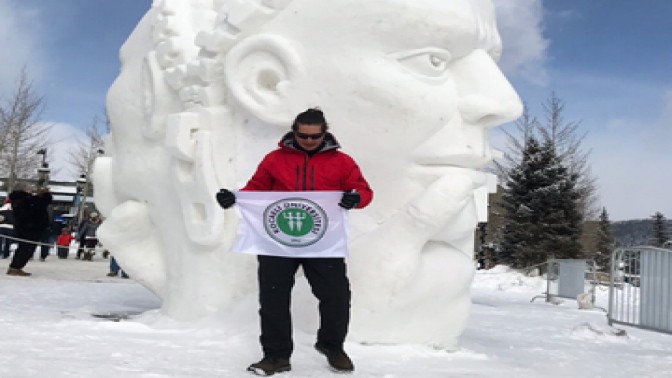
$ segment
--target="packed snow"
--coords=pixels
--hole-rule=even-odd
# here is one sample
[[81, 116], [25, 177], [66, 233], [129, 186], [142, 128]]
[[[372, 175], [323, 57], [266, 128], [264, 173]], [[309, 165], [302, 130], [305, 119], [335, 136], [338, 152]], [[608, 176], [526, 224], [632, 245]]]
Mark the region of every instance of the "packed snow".
[[[32, 260], [25, 269], [34, 275], [28, 278], [0, 275], [0, 351], [0, 378], [68, 377], [126, 378], [251, 377], [245, 367], [260, 358], [256, 303], [242, 303], [229, 319], [212, 318], [196, 323], [179, 323], [158, 314], [159, 300], [145, 288], [131, 280], [107, 276], [109, 262], [97, 256], [92, 262], [56, 259], [52, 256], [45, 262]], [[473, 288], [473, 307], [469, 325], [460, 340], [460, 350], [450, 352], [414, 345], [364, 345], [348, 342], [346, 348], [356, 365], [356, 371], [350, 376], [363, 378], [442, 377], [672, 377], [672, 336], [628, 327], [620, 327], [625, 333], [607, 325], [605, 313], [601, 309], [579, 310], [576, 301], [567, 299], [557, 305], [531, 299], [545, 290], [545, 281], [540, 277], [527, 277], [502, 267], [477, 272]], [[295, 330], [295, 350], [292, 360], [292, 371], [280, 377], [309, 378], [332, 376], [325, 359], [313, 349], [314, 335]], [[606, 306], [607, 290], [598, 287], [597, 306]], [[3, 260], [5, 269], [10, 260]]]

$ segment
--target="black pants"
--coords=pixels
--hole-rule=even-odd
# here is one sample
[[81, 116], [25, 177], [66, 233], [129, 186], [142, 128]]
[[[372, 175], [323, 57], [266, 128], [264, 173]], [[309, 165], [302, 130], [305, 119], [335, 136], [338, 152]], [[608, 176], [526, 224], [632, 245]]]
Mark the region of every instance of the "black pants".
[[41, 243], [43, 243], [40, 247], [40, 258], [42, 259], [46, 259], [49, 255], [49, 253], [55, 240], [49, 233], [48, 231], [42, 235], [41, 239]]
[[293, 350], [291, 311], [290, 313], [291, 292], [295, 282], [295, 274], [301, 265], [313, 293], [319, 301], [320, 327], [317, 334], [317, 340], [330, 348], [342, 348], [348, 329], [350, 314], [350, 300], [351, 296], [344, 258], [290, 258], [267, 256], [258, 256], [259, 266], [258, 271], [261, 332], [260, 340], [265, 357], [289, 358]]
[[[13, 256], [12, 260], [10, 264], [10, 268], [19, 269], [23, 269], [27, 263], [33, 255], [35, 251], [37, 246], [35, 243], [20, 241], [18, 241], [18, 246]], [[21, 239], [24, 239], [36, 242], [39, 242], [40, 238], [40, 233], [21, 233], [16, 236]]]
[[80, 246], [77, 251], [76, 255], [77, 259], [80, 259], [82, 254], [89, 251], [94, 250], [97, 245], [99, 239], [91, 237], [86, 237], [81, 239], [80, 240]]

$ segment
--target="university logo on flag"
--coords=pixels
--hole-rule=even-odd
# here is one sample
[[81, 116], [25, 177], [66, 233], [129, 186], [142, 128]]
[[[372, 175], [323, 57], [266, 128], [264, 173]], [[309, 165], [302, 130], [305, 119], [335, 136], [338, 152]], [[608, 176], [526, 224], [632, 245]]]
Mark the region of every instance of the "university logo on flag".
[[348, 252], [347, 231], [347, 211], [337, 206], [343, 192], [326, 191], [312, 192], [245, 192], [236, 192], [236, 209], [240, 219], [237, 237], [232, 250], [240, 253], [289, 257], [346, 257]]
[[265, 210], [263, 216], [264, 226], [268, 235], [279, 243], [288, 246], [308, 246], [316, 243], [323, 237], [327, 229], [328, 223], [328, 219], [325, 211], [316, 202], [301, 198], [288, 198], [270, 204]]

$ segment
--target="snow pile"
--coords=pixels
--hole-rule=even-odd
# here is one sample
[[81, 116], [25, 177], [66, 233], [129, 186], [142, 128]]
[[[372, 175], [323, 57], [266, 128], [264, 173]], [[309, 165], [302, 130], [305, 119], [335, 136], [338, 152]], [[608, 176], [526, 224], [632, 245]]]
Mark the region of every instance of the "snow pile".
[[537, 294], [544, 292], [546, 288], [546, 282], [544, 278], [539, 276], [531, 277], [521, 273], [509, 267], [501, 265], [498, 265], [489, 270], [481, 270], [477, 271], [474, 283], [474, 288], [487, 289], [519, 293], [526, 292]]
[[629, 338], [626, 331], [624, 330], [611, 327], [605, 324], [597, 324], [590, 322], [585, 322], [573, 328], [570, 333], [570, 337], [579, 340], [594, 342], [625, 343], [629, 341]]

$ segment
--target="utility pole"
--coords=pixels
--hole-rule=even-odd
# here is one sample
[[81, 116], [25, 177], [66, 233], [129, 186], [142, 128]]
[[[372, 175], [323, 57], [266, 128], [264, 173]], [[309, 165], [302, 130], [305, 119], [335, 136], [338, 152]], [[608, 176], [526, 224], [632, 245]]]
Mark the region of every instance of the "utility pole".
[[39, 190], [48, 185], [50, 173], [49, 165], [46, 161], [47, 155], [47, 149], [43, 148], [36, 153], [42, 155], [42, 160], [40, 168], [38, 168], [38, 174], [37, 189]]

